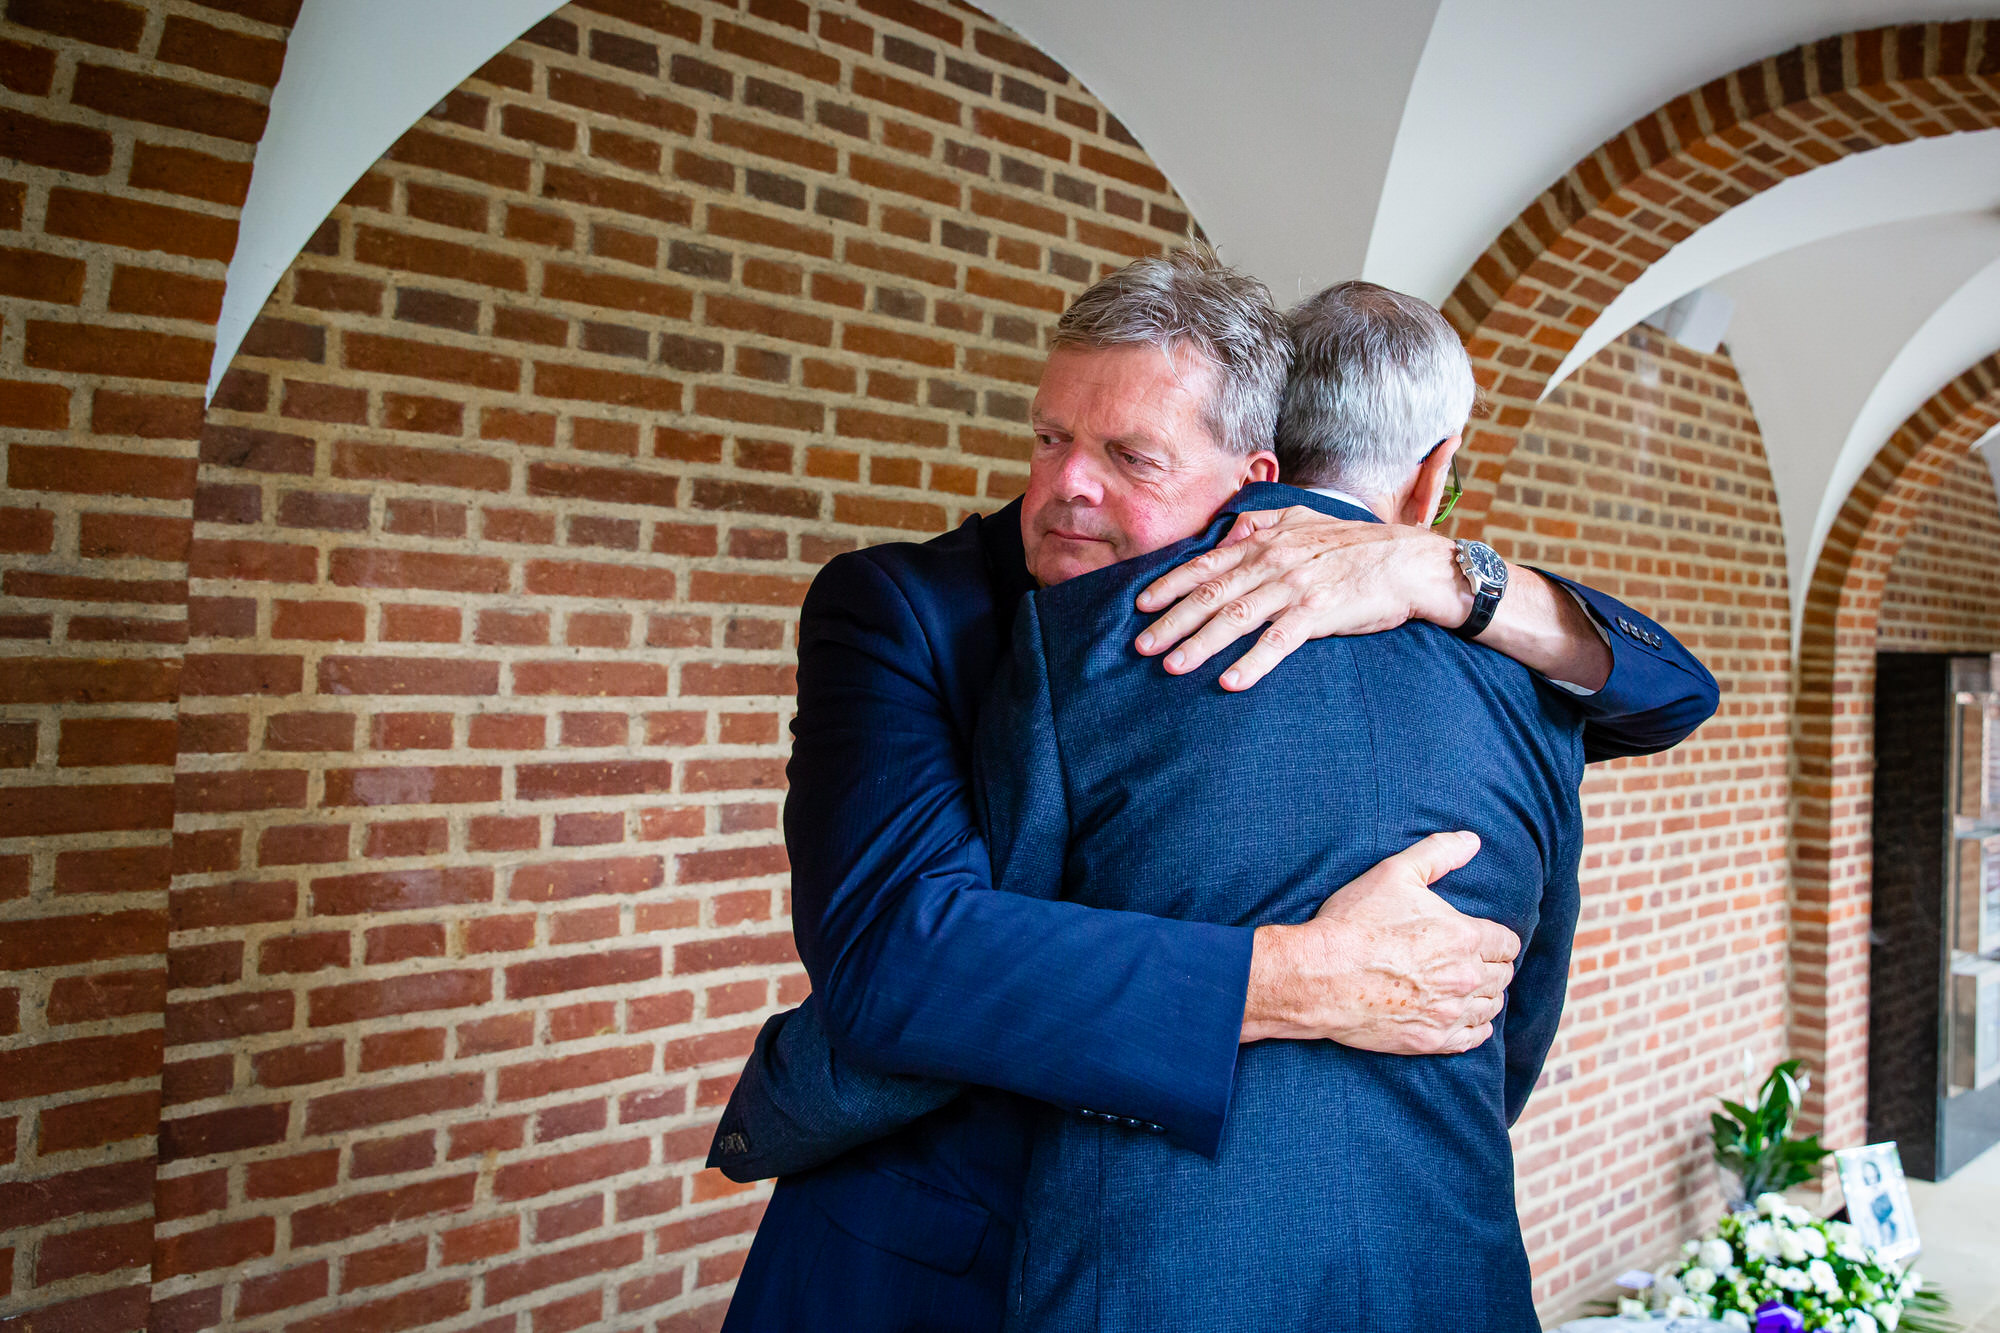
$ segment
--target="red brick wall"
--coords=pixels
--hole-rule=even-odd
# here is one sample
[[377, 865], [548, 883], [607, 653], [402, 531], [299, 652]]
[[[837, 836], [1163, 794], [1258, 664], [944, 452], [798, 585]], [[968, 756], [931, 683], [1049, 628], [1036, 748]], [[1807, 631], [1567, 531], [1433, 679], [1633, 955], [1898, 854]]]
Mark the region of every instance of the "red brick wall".
[[853, 545], [934, 533], [1019, 491], [1042, 337], [1069, 298], [1101, 272], [1184, 234], [1184, 209], [1115, 121], [1052, 62], [969, 10], [895, 0], [839, 5], [592, 0], [559, 10], [451, 95], [355, 187], [283, 279], [219, 392], [201, 438], [181, 741], [155, 1298], [197, 1326], [320, 1328], [331, 1316], [407, 1326], [704, 1328], [718, 1320], [764, 1198], [699, 1168], [718, 1106], [764, 1014], [798, 999], [779, 825], [797, 603], [818, 564]]
[[1583, 907], [1564, 1022], [1537, 1093], [1516, 1130], [1519, 1205], [1544, 1311], [1573, 1311], [1606, 1293], [1619, 1270], [1654, 1259], [1710, 1219], [1720, 1203], [1704, 1137], [1714, 1094], [1738, 1095], [1745, 1050], [1762, 1071], [1783, 1054], [1785, 1037], [1789, 653], [1784, 551], [1776, 500], [1751, 409], [1726, 354], [1702, 356], [1641, 327], [1607, 348], [1552, 393], [1526, 424], [1486, 518], [1486, 537], [1511, 558], [1572, 574], [1622, 598], [1667, 626], [1713, 670], [1722, 689], [1719, 714], [1679, 748], [1662, 756], [1594, 765], [1584, 787]]
[[42, 1309], [41, 1328], [133, 1329], [146, 1321], [166, 978], [168, 877], [194, 459], [214, 322], [251, 162], [297, 0], [155, 0], [11, 0], [0, 23], [0, 406], [6, 493], [0, 502], [0, 969], [0, 1089], [0, 1316]]
[[1876, 626], [1878, 651], [1942, 652], [1947, 651], [1990, 652], [2000, 650], [2000, 511], [1990, 470], [1981, 454], [1966, 454], [1947, 467], [1942, 486], [1927, 496], [1892, 562], [1883, 590]]

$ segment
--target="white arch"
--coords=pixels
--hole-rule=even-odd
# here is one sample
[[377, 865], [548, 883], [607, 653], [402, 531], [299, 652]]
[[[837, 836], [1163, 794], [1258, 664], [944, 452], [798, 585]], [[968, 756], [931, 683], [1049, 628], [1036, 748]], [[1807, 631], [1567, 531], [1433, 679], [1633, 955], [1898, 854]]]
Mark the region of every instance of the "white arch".
[[282, 75], [273, 93], [267, 129], [258, 147], [218, 325], [208, 387], [210, 397], [277, 282], [315, 230], [357, 179], [425, 112], [527, 28], [561, 6], [562, 0], [306, 0], [289, 39]]

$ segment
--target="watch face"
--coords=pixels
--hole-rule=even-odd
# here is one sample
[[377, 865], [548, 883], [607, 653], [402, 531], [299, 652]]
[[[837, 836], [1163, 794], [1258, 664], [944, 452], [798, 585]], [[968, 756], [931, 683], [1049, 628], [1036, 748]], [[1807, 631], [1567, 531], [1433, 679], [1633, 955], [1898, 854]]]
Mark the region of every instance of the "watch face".
[[1462, 545], [1462, 562], [1482, 586], [1503, 587], [1506, 580], [1506, 567], [1504, 562], [1490, 546], [1482, 542], [1468, 541]]

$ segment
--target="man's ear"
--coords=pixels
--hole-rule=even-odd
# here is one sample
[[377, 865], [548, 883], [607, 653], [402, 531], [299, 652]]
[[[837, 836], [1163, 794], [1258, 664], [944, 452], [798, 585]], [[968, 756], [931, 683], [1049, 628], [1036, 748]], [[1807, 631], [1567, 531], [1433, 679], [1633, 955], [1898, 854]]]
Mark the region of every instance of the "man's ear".
[[1451, 461], [1462, 441], [1462, 431], [1439, 443], [1423, 460], [1396, 520], [1412, 526], [1429, 526], [1441, 502], [1444, 490], [1449, 481]]
[[1279, 480], [1279, 471], [1278, 462], [1274, 453], [1268, 450], [1261, 450], [1247, 458], [1244, 478], [1241, 484], [1249, 484], [1253, 482], [1273, 482]]

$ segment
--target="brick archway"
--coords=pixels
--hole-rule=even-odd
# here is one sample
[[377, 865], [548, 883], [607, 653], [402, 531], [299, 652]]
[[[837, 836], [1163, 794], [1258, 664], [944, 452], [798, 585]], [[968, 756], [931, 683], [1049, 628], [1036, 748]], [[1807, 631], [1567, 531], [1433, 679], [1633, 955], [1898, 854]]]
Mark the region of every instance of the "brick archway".
[[2000, 126], [2000, 22], [1971, 20], [1874, 29], [1828, 38], [1761, 60], [1674, 99], [1620, 132], [1574, 166], [1503, 231], [1451, 294], [1443, 309], [1465, 339], [1494, 412], [1471, 437], [1462, 456], [1470, 483], [1456, 530], [1464, 536], [1481, 533], [1505, 465], [1543, 389], [1580, 336], [1617, 295], [1676, 244], [1729, 209], [1788, 178], [1866, 150], [1917, 139]]
[[1803, 630], [1797, 655], [1793, 733], [1792, 984], [1791, 1052], [1824, 1072], [1814, 1093], [1816, 1114], [1824, 1104], [1838, 1108], [1823, 1124], [1835, 1142], [1859, 1142], [1865, 1126], [1873, 740], [1872, 693], [1877, 620], [1890, 568], [1926, 497], [1941, 485], [1945, 472], [2000, 420], [2000, 351], [1965, 370], [1908, 418], [1877, 454], [1845, 500], [1807, 585]]

